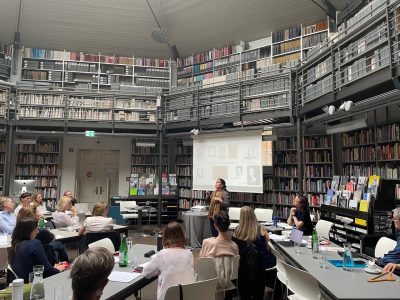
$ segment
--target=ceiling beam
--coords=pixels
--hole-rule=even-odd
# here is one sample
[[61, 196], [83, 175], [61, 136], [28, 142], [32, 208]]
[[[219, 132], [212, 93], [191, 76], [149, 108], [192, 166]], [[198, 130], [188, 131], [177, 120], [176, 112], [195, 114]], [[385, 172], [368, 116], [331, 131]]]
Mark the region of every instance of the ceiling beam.
[[319, 0], [322, 2], [321, 4], [316, 1], [318, 0], [311, 0], [314, 4], [323, 10], [327, 16], [329, 16], [332, 20], [336, 20], [336, 13], [337, 9], [334, 6], [330, 1], [331, 0]]

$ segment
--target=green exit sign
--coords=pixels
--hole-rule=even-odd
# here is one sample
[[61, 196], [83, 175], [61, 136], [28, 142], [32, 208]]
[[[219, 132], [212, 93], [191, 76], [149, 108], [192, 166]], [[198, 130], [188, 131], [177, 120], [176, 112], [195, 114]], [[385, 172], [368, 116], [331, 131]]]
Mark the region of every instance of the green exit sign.
[[95, 131], [85, 131], [85, 136], [88, 137], [95, 137]]

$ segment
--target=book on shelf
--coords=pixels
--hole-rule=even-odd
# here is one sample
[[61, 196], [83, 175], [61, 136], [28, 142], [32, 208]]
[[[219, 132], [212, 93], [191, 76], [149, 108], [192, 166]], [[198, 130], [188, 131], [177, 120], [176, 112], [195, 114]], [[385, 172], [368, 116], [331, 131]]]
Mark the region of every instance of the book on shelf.
[[370, 176], [368, 182], [368, 188], [367, 192], [376, 198], [379, 185], [380, 181], [380, 176], [374, 175], [372, 176]]

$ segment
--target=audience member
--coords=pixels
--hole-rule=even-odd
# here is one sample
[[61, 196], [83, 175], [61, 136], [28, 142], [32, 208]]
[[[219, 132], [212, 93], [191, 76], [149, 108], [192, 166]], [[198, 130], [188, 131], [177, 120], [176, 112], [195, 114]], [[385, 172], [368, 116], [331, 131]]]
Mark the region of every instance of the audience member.
[[301, 195], [297, 195], [294, 200], [294, 207], [291, 208], [289, 216], [287, 220], [287, 224], [295, 226], [299, 230], [303, 231], [304, 235], [312, 235], [313, 227], [308, 206], [308, 201], [306, 197]]
[[72, 192], [70, 191], [65, 191], [63, 195], [64, 196], [69, 197], [71, 201], [72, 206], [75, 206], [76, 203], [78, 203], [77, 199], [75, 199]]
[[208, 215], [210, 223], [210, 227], [212, 236], [215, 237], [218, 235], [218, 232], [214, 226], [214, 216], [218, 214], [220, 210], [221, 211], [228, 212], [230, 200], [229, 193], [226, 188], [226, 184], [224, 179], [218, 178], [215, 183], [215, 191], [211, 195], [207, 193], [206, 199], [210, 204]]
[[[54, 264], [58, 262], [68, 262], [69, 260], [68, 255], [65, 250], [64, 244], [61, 241], [54, 241], [55, 235], [45, 228], [38, 228], [38, 233], [35, 238], [40, 241], [43, 245], [45, 252], [50, 264]], [[37, 209], [37, 205], [32, 205], [34, 206], [20, 208], [21, 209], [17, 217], [17, 223], [24, 219], [30, 218], [35, 219], [38, 223], [41, 216], [40, 212]]]
[[42, 214], [43, 214], [48, 211], [52, 211], [51, 207], [48, 207], [44, 201], [43, 202], [43, 197], [41, 193], [34, 193], [32, 196], [32, 203], [36, 204], [37, 206], [37, 210]]
[[237, 244], [232, 241], [228, 231], [230, 224], [229, 216], [225, 211], [220, 211], [214, 218], [214, 223], [218, 233], [218, 237], [213, 237], [203, 240], [202, 248], [200, 252], [200, 257], [211, 257], [232, 256], [239, 255]]
[[28, 283], [29, 275], [35, 265], [44, 265], [44, 271], [43, 275], [45, 278], [65, 270], [65, 266], [62, 264], [57, 264], [52, 267], [48, 260], [43, 247], [40, 241], [35, 239], [38, 232], [37, 223], [35, 219], [28, 218], [22, 220], [17, 223], [12, 235], [11, 246], [8, 250], [8, 261], [18, 277], [24, 279], [25, 283]]
[[15, 227], [16, 223], [16, 217], [12, 213], [14, 209], [14, 204], [11, 198], [7, 197], [1, 197], [0, 200], [0, 231], [2, 234], [11, 235]]
[[148, 264], [144, 268], [142, 275], [147, 278], [150, 278], [158, 275], [158, 281], [157, 300], [163, 300], [168, 287], [179, 284], [186, 284], [195, 282], [193, 262], [193, 254], [188, 250], [184, 248], [185, 242], [185, 236], [182, 228], [177, 222], [170, 222], [165, 228], [163, 232], [163, 249], [156, 254]]
[[101, 298], [104, 289], [108, 282], [108, 277], [113, 269], [114, 265], [114, 259], [111, 253], [104, 248], [100, 247], [94, 247], [88, 249], [75, 260], [71, 271], [72, 287], [73, 293], [72, 300], [97, 300]]
[[[384, 258], [378, 260], [378, 264], [383, 265], [385, 265], [384, 270], [385, 271], [389, 271], [394, 272], [396, 269], [396, 273], [400, 273], [400, 239], [397, 235], [397, 244], [395, 248], [391, 251], [390, 251], [382, 257]], [[400, 212], [399, 208], [397, 208], [393, 210], [393, 218], [392, 218], [395, 228], [397, 232], [400, 230]]]
[[[77, 225], [79, 221], [79, 219], [76, 215], [76, 210], [71, 208], [73, 207], [72, 206], [70, 198], [66, 196], [63, 196], [59, 201], [57, 206], [57, 210], [53, 214], [53, 219], [54, 221], [62, 226], [68, 226]], [[71, 212], [73, 217], [71, 217], [71, 214], [67, 213], [67, 210]]]
[[16, 208], [14, 212], [14, 215], [17, 216], [19, 211], [22, 207], [29, 207], [31, 200], [31, 193], [22, 193], [20, 196], [20, 203]]
[[79, 235], [81, 235], [87, 232], [97, 232], [104, 231], [113, 230], [113, 222], [112, 218], [107, 218], [108, 212], [108, 207], [106, 203], [104, 202], [100, 202], [96, 203], [92, 211], [92, 215], [91, 217], [87, 217], [84, 223], [81, 227], [79, 231]]

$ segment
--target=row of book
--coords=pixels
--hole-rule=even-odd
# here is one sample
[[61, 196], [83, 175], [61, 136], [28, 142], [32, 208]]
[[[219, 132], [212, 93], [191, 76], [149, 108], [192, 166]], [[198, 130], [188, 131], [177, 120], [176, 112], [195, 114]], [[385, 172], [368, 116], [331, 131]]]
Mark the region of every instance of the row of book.
[[368, 128], [366, 129], [362, 129], [358, 131], [347, 133], [343, 133], [342, 136], [342, 145], [346, 147], [358, 147], [358, 145], [363, 144], [375, 143], [375, 137], [373, 128]]
[[332, 75], [329, 75], [313, 84], [307, 85], [305, 90], [304, 92], [304, 96], [302, 97], [304, 102], [306, 102], [310, 101], [327, 93], [333, 90], [333, 79]]
[[0, 42], [0, 52], [7, 55], [11, 56], [13, 53], [13, 45], [8, 45], [4, 43]]
[[297, 153], [293, 151], [294, 152], [289, 152], [281, 153], [277, 152], [275, 156], [274, 163], [280, 164], [281, 163], [297, 163]]
[[191, 157], [193, 150], [192, 152], [192, 147], [190, 146], [178, 146], [176, 150], [177, 155], [187, 155]]
[[310, 150], [305, 152], [305, 162], [308, 163], [314, 162], [327, 163], [332, 163], [332, 154], [330, 150], [326, 150], [318, 151]]
[[317, 79], [331, 72], [332, 72], [332, 58], [330, 55], [327, 59], [317, 64], [315, 67], [308, 69], [306, 74], [305, 75], [304, 80], [304, 84], [308, 84]]
[[275, 176], [280, 177], [284, 176], [285, 177], [297, 177], [298, 175], [298, 167], [296, 166], [291, 166], [289, 167], [274, 167], [274, 172]]
[[28, 152], [47, 153], [58, 153], [59, 151], [59, 143], [55, 142], [55, 143], [48, 142], [50, 143], [45, 143], [39, 142], [41, 143], [33, 144], [18, 144], [17, 147], [17, 152]]
[[247, 97], [261, 94], [270, 93], [278, 91], [284, 91], [289, 89], [290, 85], [290, 79], [288, 78], [278, 78], [273, 80], [260, 83], [258, 83], [250, 85], [244, 85], [241, 91], [243, 97]]
[[301, 35], [301, 27], [299, 26], [295, 27], [293, 27], [285, 30], [273, 33], [272, 34], [272, 42], [275, 43], [298, 37], [302, 36]]
[[16, 176], [33, 176], [37, 175], [44, 176], [57, 176], [57, 172], [58, 168], [55, 164], [55, 166], [47, 166], [49, 165], [41, 166], [33, 166], [35, 165], [25, 166], [17, 165], [16, 168]]
[[293, 67], [298, 64], [301, 58], [301, 54], [300, 52], [296, 52], [296, 53], [284, 55], [276, 57], [273, 57], [272, 64], [280, 64], [284, 66], [286, 65], [288, 67]]
[[297, 150], [297, 139], [294, 137], [288, 137], [286, 138], [280, 138], [275, 142], [276, 148], [277, 151], [284, 150]]
[[317, 33], [313, 35], [307, 36], [302, 38], [302, 49], [310, 48], [315, 46], [326, 41], [328, 36], [328, 33], [326, 32], [320, 32], [322, 33]]
[[50, 163], [58, 163], [58, 155], [56, 154], [32, 154], [17, 153], [16, 162], [18, 164], [31, 164]]
[[332, 177], [333, 174], [332, 171], [333, 170], [332, 165], [324, 165], [312, 166], [308, 165], [304, 168], [306, 178], [307, 177], [313, 178], [311, 177]]
[[314, 24], [303, 27], [303, 35], [305, 35], [318, 32], [320, 31], [327, 30], [329, 25], [327, 20], [323, 20], [323, 21], [318, 22]]
[[67, 113], [69, 119], [90, 120], [107, 120], [111, 121], [113, 116], [112, 111], [107, 111], [95, 109], [90, 109], [84, 108], [86, 109], [76, 108], [69, 108]]
[[[159, 157], [157, 156], [138, 156], [132, 155], [131, 162], [131, 164], [159, 164]], [[166, 164], [165, 165], [169, 162], [168, 161], [167, 157], [163, 156], [162, 159], [162, 164]]]
[[329, 136], [308, 136], [304, 137], [304, 142], [303, 142], [305, 150], [310, 149], [331, 148], [331, 137]]
[[364, 161], [375, 160], [375, 146], [362, 146], [364, 147], [360, 147], [350, 148], [342, 150], [342, 160], [346, 162], [360, 161]]
[[186, 177], [188, 176], [183, 177], [179, 177], [178, 173], [177, 175], [178, 179], [177, 180], [178, 182], [178, 186], [189, 187], [193, 186], [192, 185], [192, 181], [191, 177]]
[[179, 156], [181, 157], [177, 157], [176, 162], [177, 165], [182, 164], [192, 164], [192, 157], [190, 156]]
[[139, 112], [130, 112], [120, 111], [114, 113], [114, 121], [146, 121], [155, 122], [156, 120], [156, 116], [155, 114], [147, 113], [144, 115]]
[[299, 40], [292, 40], [294, 41], [290, 41], [274, 45], [273, 44], [272, 52], [273, 50], [273, 55], [276, 55], [290, 52], [300, 50], [301, 48], [301, 41]]
[[[158, 166], [131, 166], [131, 170], [132, 174], [137, 174], [142, 173], [153, 174], [158, 173]], [[168, 167], [166, 166], [162, 166], [162, 172], [165, 173], [168, 171]]]
[[400, 124], [390, 124], [380, 127], [379, 126], [376, 130], [376, 138], [378, 142], [392, 141], [399, 140], [400, 140]]
[[270, 96], [266, 96], [261, 98], [248, 100], [242, 102], [242, 106], [244, 111], [248, 111], [263, 110], [269, 109], [280, 108], [289, 107], [290, 102], [289, 104], [290, 97], [286, 93], [284, 94]]

